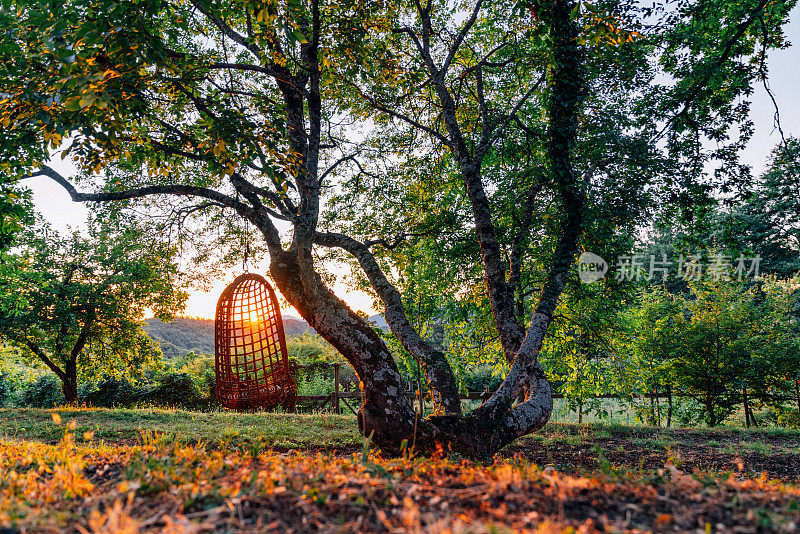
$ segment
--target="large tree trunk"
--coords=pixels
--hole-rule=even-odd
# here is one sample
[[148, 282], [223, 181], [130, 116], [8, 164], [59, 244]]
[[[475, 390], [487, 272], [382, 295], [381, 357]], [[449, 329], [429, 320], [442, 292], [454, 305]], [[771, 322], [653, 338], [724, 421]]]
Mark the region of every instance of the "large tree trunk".
[[[412, 438], [416, 417], [411, 403], [402, 390], [401, 377], [392, 355], [371, 326], [355, 313], [326, 287], [320, 279], [302, 281], [296, 255], [290, 252], [271, 253], [270, 272], [282, 294], [311, 326], [343, 355], [353, 367], [360, 380], [360, 386], [364, 394], [364, 402], [359, 411], [358, 418], [359, 430], [362, 435], [369, 436], [374, 432], [373, 439], [378, 446], [391, 450], [397, 450], [402, 440]], [[317, 289], [311, 294], [305, 289], [313, 283]]]
[[485, 406], [467, 415], [450, 414], [436, 415], [423, 419], [415, 413], [412, 404], [402, 389], [399, 373], [391, 353], [369, 324], [356, 314], [317, 278], [314, 296], [305, 290], [311, 283], [300, 280], [298, 263], [293, 252], [271, 253], [270, 272], [282, 294], [318, 333], [344, 355], [359, 377], [365, 398], [358, 414], [359, 432], [366, 436], [373, 435], [373, 442], [388, 452], [398, 452], [404, 440], [418, 450], [430, 452], [439, 448], [461, 452], [466, 455], [487, 457], [522, 435], [542, 426], [547, 420], [553, 407], [550, 387], [532, 351], [538, 353], [546, 328], [543, 322], [536, 322], [521, 350], [509, 377], [515, 383], [527, 383], [529, 378], [522, 373], [531, 373], [534, 395], [512, 409], [513, 396], [508, 403]]

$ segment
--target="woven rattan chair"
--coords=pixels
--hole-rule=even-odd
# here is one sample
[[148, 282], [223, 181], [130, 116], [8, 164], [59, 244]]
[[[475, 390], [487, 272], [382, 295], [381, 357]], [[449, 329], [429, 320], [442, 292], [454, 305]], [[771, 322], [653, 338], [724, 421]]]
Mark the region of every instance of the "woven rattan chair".
[[236, 410], [269, 409], [281, 405], [288, 411], [293, 411], [297, 394], [296, 384], [290, 373], [284, 330], [279, 305], [274, 291], [267, 281], [259, 275], [247, 273], [236, 278], [223, 292], [217, 304], [215, 323], [215, 368], [216, 378], [215, 395], [222, 406]]

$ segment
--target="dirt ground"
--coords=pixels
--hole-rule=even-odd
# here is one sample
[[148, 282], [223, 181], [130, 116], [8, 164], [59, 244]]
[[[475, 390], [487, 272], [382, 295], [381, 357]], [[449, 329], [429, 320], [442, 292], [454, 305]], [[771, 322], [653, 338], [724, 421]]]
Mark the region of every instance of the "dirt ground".
[[577, 425], [548, 426], [541, 435], [530, 437], [506, 448], [502, 453], [505, 457], [520, 455], [539, 465], [552, 465], [563, 471], [576, 472], [598, 468], [599, 453], [613, 465], [640, 471], [661, 469], [669, 461], [689, 472], [700, 471], [722, 474], [737, 473], [751, 478], [762, 476], [787, 482], [800, 482], [800, 436], [795, 432], [771, 431], [749, 431], [726, 429], [659, 429], [636, 427], [581, 427]]

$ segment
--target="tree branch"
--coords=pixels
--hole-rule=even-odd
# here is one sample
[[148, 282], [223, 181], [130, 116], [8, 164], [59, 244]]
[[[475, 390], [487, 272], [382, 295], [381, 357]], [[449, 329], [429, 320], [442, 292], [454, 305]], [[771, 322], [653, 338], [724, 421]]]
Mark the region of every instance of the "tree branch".
[[234, 30], [220, 17], [209, 12], [200, 0], [189, 0], [192, 5], [199, 11], [205, 15], [224, 35], [246, 49], [254, 55], [259, 61], [263, 61], [263, 50], [255, 44], [247, 41], [243, 36]]
[[505, 117], [491, 125], [487, 125], [482, 135], [482, 138], [475, 152], [475, 158], [482, 158], [485, 153], [501, 134], [510, 121], [517, 118], [517, 114], [521, 107], [530, 97], [546, 78], [546, 73], [542, 73], [540, 77], [536, 82], [519, 100]]
[[319, 179], [319, 183], [323, 183], [326, 177], [338, 166], [347, 161], [352, 161], [359, 169], [360, 173], [377, 179], [376, 175], [365, 170], [358, 160], [356, 159], [355, 155], [349, 155], [343, 157], [339, 159], [335, 162], [325, 171], [323, 173]]
[[388, 280], [367, 245], [345, 235], [330, 232], [324, 233], [316, 232], [315, 243], [327, 247], [342, 248], [356, 258], [385, 307], [385, 318], [391, 330], [404, 347], [417, 359], [424, 371], [431, 387], [434, 391], [434, 401], [437, 413], [461, 413], [460, 401], [454, 375], [443, 353], [435, 349], [419, 335], [408, 320], [399, 291]]
[[464, 24], [458, 34], [455, 41], [449, 48], [448, 55], [439, 71], [441, 76], [445, 75], [456, 54], [467, 34], [475, 23], [478, 15], [482, 6], [483, 0], [478, 0], [469, 19]]
[[706, 74], [692, 84], [682, 102], [683, 106], [682, 109], [670, 118], [660, 132], [649, 141], [652, 143], [657, 141], [662, 137], [677, 118], [688, 114], [689, 108], [695, 99], [714, 74], [730, 56], [732, 52], [733, 46], [759, 17], [764, 8], [770, 3], [770, 0], [759, 0], [749, 17], [737, 24], [736, 29], [733, 34], [725, 43], [722, 48], [722, 52], [713, 63], [705, 69]]
[[74, 202], [97, 202], [126, 200], [166, 194], [171, 195], [200, 197], [215, 201], [227, 207], [252, 215], [254, 209], [226, 195], [213, 190], [198, 186], [186, 185], [163, 185], [147, 186], [128, 190], [102, 193], [88, 193], [78, 192], [74, 186], [65, 178], [47, 165], [43, 165], [41, 169], [27, 177], [46, 176], [52, 179], [65, 189]]
[[85, 321], [71, 352], [71, 358], [76, 359], [85, 346], [88, 339], [90, 330], [94, 322], [95, 316], [95, 308], [90, 306], [86, 313]]
[[43, 362], [62, 380], [66, 380], [66, 373], [62, 370], [34, 343], [26, 338], [24, 338], [23, 341], [26, 346]]
[[256, 65], [237, 63], [215, 62], [207, 66], [209, 69], [221, 69], [236, 70], [256, 72], [262, 73], [271, 76], [275, 74], [273, 70], [267, 67]]
[[451, 142], [443, 135], [439, 132], [418, 122], [415, 120], [400, 113], [396, 112], [377, 102], [376, 100], [365, 93], [356, 85], [352, 82], [349, 83], [358, 91], [362, 98], [366, 100], [376, 109], [393, 117], [405, 122], [410, 125], [427, 133], [442, 143], [447, 146], [452, 147]]

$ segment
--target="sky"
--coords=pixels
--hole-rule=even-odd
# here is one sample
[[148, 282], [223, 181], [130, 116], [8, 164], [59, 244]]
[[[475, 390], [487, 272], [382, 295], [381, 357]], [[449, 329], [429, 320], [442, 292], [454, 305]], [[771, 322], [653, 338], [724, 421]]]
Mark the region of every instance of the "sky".
[[[791, 12], [790, 22], [785, 29], [788, 40], [794, 45], [785, 50], [773, 51], [769, 59], [770, 85], [779, 109], [783, 131], [786, 136], [800, 137], [800, 99], [794, 91], [800, 91], [800, 3]], [[26, 184], [32, 191], [36, 210], [57, 229], [78, 228], [85, 222], [88, 210], [83, 204], [72, 202], [66, 192], [49, 178], [40, 177], [28, 180]], [[760, 84], [756, 89], [752, 98], [751, 117], [754, 123], [754, 135], [746, 149], [742, 152], [743, 161], [750, 165], [757, 176], [765, 169], [770, 153], [780, 140], [774, 121], [775, 108], [765, 89]], [[223, 289], [242, 269], [230, 271], [220, 278], [206, 291], [195, 290], [191, 292], [184, 315], [208, 318], [213, 318], [217, 299]], [[373, 297], [363, 292], [349, 291], [343, 283], [334, 285], [333, 290], [355, 310], [360, 310], [372, 315], [379, 312], [373, 306]], [[51, 164], [65, 176], [71, 176], [75, 170], [67, 163], [56, 159]], [[251, 263], [250, 271], [266, 274], [269, 262], [265, 259], [257, 263]], [[284, 314], [299, 316], [295, 309], [283, 304]], [[343, 270], [339, 268], [339, 273], [346, 274]]]

